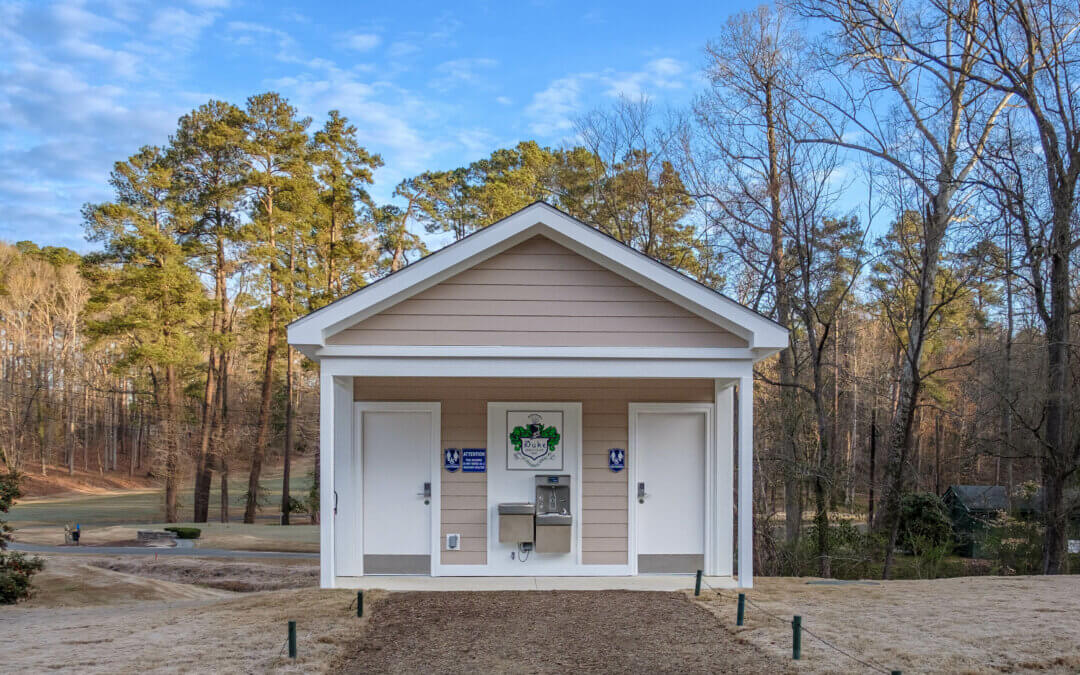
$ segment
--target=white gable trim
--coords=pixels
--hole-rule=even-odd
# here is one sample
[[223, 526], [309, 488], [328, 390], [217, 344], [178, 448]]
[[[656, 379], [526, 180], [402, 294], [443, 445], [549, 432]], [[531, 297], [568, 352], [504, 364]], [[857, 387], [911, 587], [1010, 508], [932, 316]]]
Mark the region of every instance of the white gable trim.
[[294, 345], [325, 346], [328, 338], [338, 332], [480, 263], [534, 236], [542, 235], [578, 254], [745, 339], [755, 354], [768, 354], [788, 346], [787, 331], [778, 324], [686, 277], [544, 203], [536, 203], [433, 254], [373, 284], [293, 322], [288, 328], [288, 341]]

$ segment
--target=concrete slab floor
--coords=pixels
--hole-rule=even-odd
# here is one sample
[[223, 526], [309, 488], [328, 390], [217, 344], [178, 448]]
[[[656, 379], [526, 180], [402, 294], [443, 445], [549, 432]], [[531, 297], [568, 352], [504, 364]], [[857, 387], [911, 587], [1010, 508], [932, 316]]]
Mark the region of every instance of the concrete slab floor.
[[[669, 591], [693, 589], [695, 581], [694, 575], [595, 576], [589, 577], [558, 576], [520, 577], [492, 577], [488, 576], [462, 577], [445, 576], [441, 577], [415, 576], [374, 575], [361, 577], [337, 577], [336, 584], [339, 589], [380, 589], [390, 591], [512, 591], [535, 590], [539, 591], [562, 590], [594, 591], [599, 590]], [[704, 577], [703, 590], [708, 587], [716, 589], [735, 589], [738, 582], [732, 577]]]

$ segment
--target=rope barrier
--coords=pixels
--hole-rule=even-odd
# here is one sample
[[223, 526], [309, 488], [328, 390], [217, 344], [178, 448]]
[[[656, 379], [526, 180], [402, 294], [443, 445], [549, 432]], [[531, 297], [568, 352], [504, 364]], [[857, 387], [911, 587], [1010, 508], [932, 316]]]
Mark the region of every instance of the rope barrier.
[[[814, 638], [827, 647], [872, 670], [891, 675], [895, 671], [874, 662], [860, 658], [830, 642], [820, 635], [808, 629], [803, 622], [801, 630]], [[773, 613], [744, 594], [746, 603], [758, 610], [766, 616], [779, 622], [784, 625], [791, 625], [790, 620]], [[719, 589], [714, 588], [702, 577], [702, 583], [720, 598], [728, 598], [728, 596]]]

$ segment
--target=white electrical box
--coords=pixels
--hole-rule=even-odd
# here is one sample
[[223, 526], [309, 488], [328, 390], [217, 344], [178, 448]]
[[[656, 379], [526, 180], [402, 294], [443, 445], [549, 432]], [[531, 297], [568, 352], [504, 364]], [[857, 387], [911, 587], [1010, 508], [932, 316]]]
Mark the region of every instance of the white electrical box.
[[452, 533], [454, 534], [446, 534], [446, 550], [460, 550], [460, 534]]

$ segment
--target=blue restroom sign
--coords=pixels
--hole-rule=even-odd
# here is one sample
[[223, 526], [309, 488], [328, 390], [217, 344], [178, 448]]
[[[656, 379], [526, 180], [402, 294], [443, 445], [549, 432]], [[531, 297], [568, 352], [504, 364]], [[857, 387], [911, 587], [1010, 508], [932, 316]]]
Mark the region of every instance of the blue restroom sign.
[[617, 448], [613, 448], [609, 450], [609, 469], [614, 472], [622, 471], [625, 467], [625, 450]]
[[455, 472], [461, 467], [462, 459], [461, 450], [454, 448], [448, 448], [444, 450], [444, 466], [447, 472]]
[[466, 448], [462, 449], [461, 466], [463, 472], [467, 472], [482, 473], [486, 472], [486, 448]]

